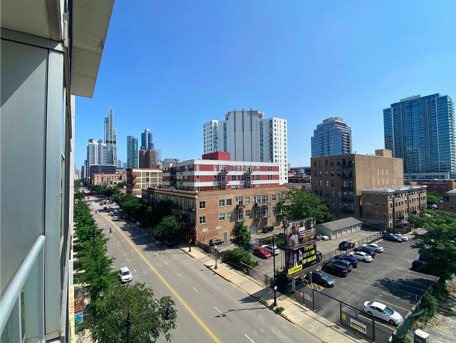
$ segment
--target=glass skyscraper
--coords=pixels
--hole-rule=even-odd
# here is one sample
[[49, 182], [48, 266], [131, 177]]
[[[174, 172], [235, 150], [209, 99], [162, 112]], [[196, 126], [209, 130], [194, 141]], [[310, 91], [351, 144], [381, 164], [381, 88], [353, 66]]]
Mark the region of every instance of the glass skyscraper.
[[141, 134], [141, 147], [143, 147], [145, 149], [154, 149], [153, 137], [151, 131], [150, 133], [150, 129], [145, 129], [144, 133]]
[[455, 161], [456, 163], [454, 132], [454, 111], [452, 99], [446, 95], [441, 95], [437, 93], [422, 97], [418, 95], [400, 100], [400, 102], [392, 104], [391, 107], [383, 110], [385, 148], [393, 151], [393, 157], [404, 158], [404, 172], [406, 178], [415, 179], [442, 179], [455, 178]]
[[311, 157], [332, 156], [352, 153], [352, 143], [351, 128], [339, 117], [331, 117], [322, 121], [322, 123], [317, 125], [317, 127], [314, 131], [314, 136], [311, 137]]
[[138, 139], [133, 137], [134, 136], [127, 136], [127, 168], [138, 168], [139, 161], [138, 156]]
[[105, 163], [111, 165], [117, 165], [117, 144], [116, 131], [113, 127], [113, 110], [110, 108], [108, 117], [104, 118], [104, 139], [106, 146], [106, 159]]

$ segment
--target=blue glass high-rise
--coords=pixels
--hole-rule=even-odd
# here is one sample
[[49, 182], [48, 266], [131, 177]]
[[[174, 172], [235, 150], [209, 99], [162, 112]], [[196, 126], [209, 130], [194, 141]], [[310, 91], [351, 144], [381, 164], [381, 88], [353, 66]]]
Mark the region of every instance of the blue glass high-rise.
[[383, 110], [385, 148], [393, 151], [393, 157], [404, 158], [404, 177], [411, 179], [422, 179], [437, 178], [442, 179], [455, 178], [456, 155], [454, 133], [454, 111], [452, 99], [446, 95], [441, 95], [437, 93], [423, 97], [415, 96], [400, 100], [400, 102], [392, 104], [391, 107]]

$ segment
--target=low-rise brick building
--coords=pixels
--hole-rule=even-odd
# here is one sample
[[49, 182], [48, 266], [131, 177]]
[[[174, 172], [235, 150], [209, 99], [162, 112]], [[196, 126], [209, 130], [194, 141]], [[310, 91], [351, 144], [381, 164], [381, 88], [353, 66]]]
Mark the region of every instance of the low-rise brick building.
[[448, 197], [446, 197], [438, 203], [438, 209], [450, 212], [456, 213], [456, 190], [452, 190], [447, 192]]
[[211, 238], [218, 238], [225, 241], [232, 238], [232, 230], [236, 222], [243, 222], [248, 228], [251, 233], [261, 232], [262, 228], [266, 226], [280, 226], [280, 222], [276, 217], [279, 203], [283, 200], [284, 194], [290, 188], [281, 186], [270, 188], [254, 188], [202, 191], [185, 190], [166, 188], [158, 188], [143, 190], [143, 199], [149, 202], [169, 200], [175, 204], [177, 213], [187, 213], [190, 217], [190, 227], [192, 234], [192, 239], [207, 244]]
[[392, 228], [401, 223], [408, 223], [409, 214], [418, 214], [427, 207], [426, 186], [401, 186], [399, 187], [394, 187], [371, 189], [366, 189], [362, 190], [362, 202], [363, 206], [362, 211], [363, 215], [362, 219], [363, 223], [380, 228], [385, 227]]
[[93, 174], [92, 177], [92, 183], [93, 185], [97, 185], [105, 187], [112, 187], [118, 184], [119, 182], [126, 181], [126, 172], [120, 172], [122, 173], [104, 174]]
[[150, 168], [151, 169], [143, 168], [132, 168], [127, 170], [127, 193], [139, 197], [142, 195], [142, 190], [151, 187], [160, 187], [162, 184], [162, 170], [158, 169]]

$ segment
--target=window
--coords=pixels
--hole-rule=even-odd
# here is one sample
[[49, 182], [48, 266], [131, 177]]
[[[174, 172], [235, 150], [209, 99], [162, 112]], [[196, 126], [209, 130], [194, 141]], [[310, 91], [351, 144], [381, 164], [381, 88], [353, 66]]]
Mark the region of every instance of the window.
[[260, 202], [260, 196], [259, 195], [255, 195], [254, 198], [254, 203], [259, 204]]
[[224, 207], [225, 205], [225, 200], [224, 199], [220, 199], [219, 202], [219, 207]]
[[246, 217], [250, 217], [251, 210], [250, 212], [250, 210], [246, 210], [245, 213]]
[[226, 206], [232, 206], [232, 199], [226, 199]]
[[272, 201], [276, 201], [276, 195], [272, 195]]
[[224, 221], [225, 219], [225, 213], [219, 213], [219, 221]]
[[236, 221], [243, 221], [243, 211], [239, 211], [237, 212], [236, 213]]
[[230, 221], [232, 216], [232, 214], [233, 213], [229, 212], [227, 213], [226, 214], [226, 219]]
[[199, 223], [201, 224], [205, 224], [206, 222], [206, 216], [200, 216], [199, 219]]
[[235, 204], [237, 205], [241, 205], [243, 204], [242, 199], [244, 198], [240, 197], [236, 197], [235, 200]]
[[250, 197], [245, 197], [244, 200], [245, 205], [246, 204], [250, 204]]
[[262, 198], [262, 203], [264, 204], [268, 204], [268, 195], [263, 195]]
[[205, 209], [206, 207], [206, 202], [204, 201], [200, 201], [199, 204], [199, 208], [201, 209]]

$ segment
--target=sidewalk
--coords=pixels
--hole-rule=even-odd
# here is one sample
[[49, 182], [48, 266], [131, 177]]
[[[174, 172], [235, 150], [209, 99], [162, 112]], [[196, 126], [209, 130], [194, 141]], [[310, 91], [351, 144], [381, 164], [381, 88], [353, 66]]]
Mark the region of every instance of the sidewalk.
[[[334, 323], [329, 321], [290, 298], [277, 292], [277, 306], [285, 309], [282, 314], [282, 316], [316, 338], [324, 342], [368, 342], [357, 335], [353, 335], [348, 331]], [[223, 263], [219, 262], [217, 269], [214, 269], [214, 259], [205, 254], [198, 247], [192, 247], [191, 252], [188, 251], [188, 247], [179, 246], [181, 250], [191, 256], [226, 280], [234, 284], [241, 290], [257, 299], [260, 302], [268, 306], [273, 303], [273, 290], [260, 282], [238, 271]]]

